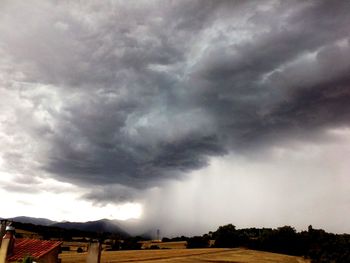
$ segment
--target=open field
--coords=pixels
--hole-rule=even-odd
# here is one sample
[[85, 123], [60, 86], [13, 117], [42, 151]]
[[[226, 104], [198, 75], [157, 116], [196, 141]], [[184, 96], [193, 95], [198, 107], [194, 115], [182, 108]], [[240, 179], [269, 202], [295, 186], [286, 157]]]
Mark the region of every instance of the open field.
[[[137, 262], [176, 263], [185, 262], [183, 263], [209, 262], [213, 263], [217, 262], [226, 263], [285, 263], [308, 263], [309, 261], [302, 259], [304, 258], [290, 256], [279, 254], [243, 249], [239, 248], [235, 249], [218, 249], [213, 248], [209, 249], [178, 249], [156, 250], [119, 251], [107, 252], [102, 252], [102, 256], [101, 263], [124, 262]], [[76, 254], [71, 253], [60, 255], [63, 263], [81, 263], [85, 262], [86, 253]]]

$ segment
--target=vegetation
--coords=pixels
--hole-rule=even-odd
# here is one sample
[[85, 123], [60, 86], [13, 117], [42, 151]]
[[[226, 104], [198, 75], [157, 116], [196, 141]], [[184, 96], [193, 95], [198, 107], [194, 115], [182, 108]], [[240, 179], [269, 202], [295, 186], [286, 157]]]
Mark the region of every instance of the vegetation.
[[149, 249], [159, 249], [161, 248], [157, 245], [151, 245]]
[[121, 246], [120, 248], [123, 250], [137, 250], [141, 249], [143, 243], [139, 242], [143, 240], [143, 238], [138, 236], [136, 237], [126, 239], [120, 244]]
[[286, 226], [275, 229], [261, 229], [253, 228], [237, 230], [232, 224], [229, 224], [218, 228], [215, 232], [211, 232], [201, 237], [188, 238], [189, 247], [207, 247], [206, 240], [210, 237], [215, 240], [215, 247], [220, 248], [227, 248], [244, 247], [252, 249], [305, 257], [310, 259], [314, 263], [324, 263], [328, 262], [339, 263], [346, 263], [350, 262], [350, 235], [338, 235], [327, 233], [323, 230], [314, 229], [310, 225], [307, 231], [297, 232], [293, 227]]
[[231, 248], [238, 247], [240, 244], [240, 239], [239, 237], [240, 235], [238, 231], [236, 231], [235, 226], [231, 224], [227, 225], [218, 227], [218, 230], [211, 234], [213, 238], [214, 240], [215, 238], [215, 247], [224, 247]]
[[267, 228], [257, 229], [259, 228], [237, 229], [232, 223], [224, 226], [220, 226], [215, 232], [210, 232], [202, 236], [196, 236], [191, 238], [185, 237], [169, 239], [170, 238], [163, 238], [163, 241], [186, 240], [188, 248], [205, 248], [209, 246], [209, 240], [215, 240], [214, 247], [219, 248], [229, 248], [244, 247], [257, 250], [266, 251], [304, 257], [310, 259], [312, 263], [324, 263], [328, 262], [337, 263], [346, 263], [350, 262], [350, 235], [346, 234], [339, 235], [328, 233], [321, 229], [314, 229], [310, 225], [307, 231], [298, 232], [292, 227], [288, 226], [280, 227], [276, 229]]
[[209, 247], [209, 242], [210, 240], [208, 236], [206, 235], [202, 236], [195, 236], [188, 239], [187, 244], [187, 248], [205, 248]]
[[22, 258], [24, 259], [20, 262], [23, 263], [32, 263], [33, 262], [33, 258], [29, 256], [24, 257], [26, 258]]

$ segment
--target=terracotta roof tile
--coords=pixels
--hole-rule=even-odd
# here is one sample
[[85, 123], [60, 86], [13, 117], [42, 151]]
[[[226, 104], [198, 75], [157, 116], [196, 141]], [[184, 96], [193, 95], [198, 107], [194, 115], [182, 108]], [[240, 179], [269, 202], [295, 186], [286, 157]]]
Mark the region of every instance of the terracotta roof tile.
[[14, 254], [7, 259], [10, 261], [15, 261], [20, 260], [27, 256], [30, 256], [36, 259], [40, 258], [41, 257], [62, 244], [62, 242], [58, 241], [52, 241], [33, 239], [16, 239], [15, 244], [14, 250]]

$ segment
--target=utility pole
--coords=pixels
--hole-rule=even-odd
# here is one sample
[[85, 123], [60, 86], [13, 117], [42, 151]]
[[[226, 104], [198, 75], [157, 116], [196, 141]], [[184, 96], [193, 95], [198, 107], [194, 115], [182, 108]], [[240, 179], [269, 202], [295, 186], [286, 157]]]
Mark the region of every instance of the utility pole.
[[157, 238], [156, 238], [159, 242], [160, 240], [160, 229], [157, 229]]

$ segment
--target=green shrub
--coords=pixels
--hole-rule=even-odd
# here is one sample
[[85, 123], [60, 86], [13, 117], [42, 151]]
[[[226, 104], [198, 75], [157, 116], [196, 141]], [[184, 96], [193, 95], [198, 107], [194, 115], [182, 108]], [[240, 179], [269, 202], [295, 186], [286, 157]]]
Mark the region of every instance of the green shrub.
[[32, 263], [33, 262], [33, 258], [29, 256], [26, 256], [26, 258], [25, 256], [21, 262], [22, 263]]

